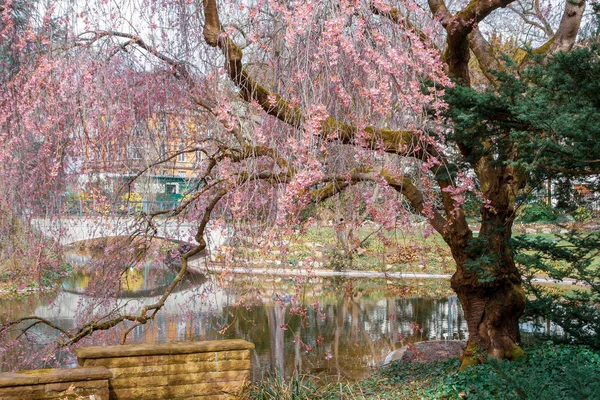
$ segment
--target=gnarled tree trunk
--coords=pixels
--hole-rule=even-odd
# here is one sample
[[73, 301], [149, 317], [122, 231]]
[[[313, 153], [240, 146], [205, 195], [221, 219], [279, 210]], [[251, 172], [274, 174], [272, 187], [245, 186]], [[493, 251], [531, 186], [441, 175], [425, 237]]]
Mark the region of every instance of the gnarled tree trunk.
[[524, 354], [518, 345], [520, 338], [518, 322], [525, 306], [525, 295], [520, 282], [520, 277], [519, 273], [513, 273], [489, 282], [481, 282], [476, 274], [469, 273], [463, 264], [452, 277], [451, 286], [456, 293], [462, 305], [468, 325], [469, 335], [468, 345], [463, 357], [461, 369], [471, 364], [479, 362], [477, 358], [477, 349], [481, 349], [496, 358], [507, 359], [515, 359]]
[[515, 265], [513, 253], [510, 243], [511, 233], [515, 214], [514, 207], [515, 196], [520, 186], [518, 181], [511, 178], [517, 174], [510, 168], [502, 167], [498, 169], [479, 169], [478, 174], [484, 190], [484, 197], [489, 200], [488, 205], [481, 208], [482, 221], [479, 235], [475, 238], [466, 224], [456, 226], [451, 234], [445, 237], [456, 263], [456, 271], [451, 280], [451, 285], [462, 305], [468, 325], [469, 337], [461, 368], [477, 362], [477, 348], [496, 358], [505, 359], [516, 359], [524, 353], [518, 345], [520, 338], [518, 322], [524, 310], [526, 298], [521, 285], [521, 274]]

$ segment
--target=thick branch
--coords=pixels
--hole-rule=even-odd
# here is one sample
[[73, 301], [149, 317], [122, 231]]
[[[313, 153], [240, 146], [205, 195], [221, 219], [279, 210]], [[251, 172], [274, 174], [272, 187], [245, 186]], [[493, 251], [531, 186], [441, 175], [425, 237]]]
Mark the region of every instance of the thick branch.
[[480, 22], [495, 10], [499, 8], [503, 8], [516, 0], [471, 0], [469, 4], [455, 16], [463, 21], [464, 27], [467, 31], [465, 34], [469, 34], [473, 26]]
[[447, 220], [440, 215], [438, 211], [427, 205], [423, 194], [412, 182], [408, 177], [403, 177], [399, 179], [393, 176], [386, 171], [382, 171], [382, 175], [388, 184], [397, 191], [403, 194], [413, 207], [417, 209], [421, 215], [425, 217], [436, 231], [446, 239], [450, 233]]
[[444, 56], [444, 60], [447, 64], [449, 73], [452, 78], [462, 82], [466, 86], [470, 86], [470, 80], [468, 64], [470, 56], [469, 51], [469, 36], [478, 23], [499, 7], [504, 7], [516, 0], [473, 0], [462, 10], [452, 17], [443, 0], [429, 0], [428, 2], [431, 10], [434, 15], [441, 23], [444, 27], [447, 33], [447, 47]]
[[321, 201], [332, 196], [348, 187], [352, 184], [368, 181], [375, 182], [381, 182], [382, 178], [392, 188], [403, 195], [420, 214], [428, 220], [435, 230], [445, 238], [449, 235], [449, 226], [448, 222], [439, 212], [428, 205], [423, 194], [412, 182], [409, 177], [397, 177], [393, 175], [386, 169], [378, 171], [356, 171], [351, 173], [347, 176], [336, 177], [331, 179], [329, 184], [322, 188], [311, 191], [311, 196], [315, 202]]
[[485, 77], [487, 78], [490, 83], [497, 87], [498, 83], [496, 78], [492, 73], [492, 71], [499, 71], [501, 67], [500, 63], [495, 55], [491, 45], [489, 43], [480, 32], [478, 28], [474, 28], [469, 36], [470, 48], [477, 60], [480, 68]]
[[352, 182], [347, 179], [341, 178], [335, 178], [329, 183], [323, 187], [318, 189], [310, 190], [311, 198], [314, 203], [318, 203], [323, 201], [331, 197], [345, 189], [350, 186]]
[[552, 54], [561, 51], [567, 51], [571, 49], [575, 42], [578, 33], [585, 8], [585, 0], [565, 0], [565, 9], [559, 26], [554, 36], [542, 46], [534, 51], [539, 54]]
[[[303, 110], [284, 99], [278, 94], [267, 89], [254, 80], [243, 67], [241, 49], [228, 37], [220, 29], [221, 25], [215, 0], [204, 0], [206, 24], [204, 32], [206, 42], [211, 46], [220, 48], [226, 59], [225, 65], [229, 75], [232, 80], [240, 90], [241, 97], [247, 101], [256, 101], [267, 114], [273, 116], [297, 129], [302, 129], [306, 116]], [[354, 144], [359, 133], [363, 134], [366, 145], [370, 148], [381, 148], [386, 152], [404, 155], [421, 156], [414, 150], [419, 144], [420, 140], [418, 132], [407, 130], [395, 130], [385, 129], [369, 126], [362, 132], [356, 127], [329, 117], [321, 124], [320, 136], [326, 140], [336, 140], [345, 144]]]
[[434, 17], [435, 18], [440, 21], [440, 22], [444, 28], [448, 25], [452, 17], [452, 15], [445, 4], [444, 0], [428, 0], [428, 3]]

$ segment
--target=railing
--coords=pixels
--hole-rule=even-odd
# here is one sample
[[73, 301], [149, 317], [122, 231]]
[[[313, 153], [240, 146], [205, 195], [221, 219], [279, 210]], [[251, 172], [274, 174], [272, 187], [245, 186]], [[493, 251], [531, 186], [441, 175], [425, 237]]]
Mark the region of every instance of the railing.
[[117, 215], [123, 215], [132, 216], [142, 212], [149, 213], [168, 210], [176, 208], [180, 202], [176, 201], [124, 201], [110, 202], [99, 202], [92, 200], [71, 199], [65, 200], [60, 201], [58, 209], [64, 214], [75, 216], [94, 216]]

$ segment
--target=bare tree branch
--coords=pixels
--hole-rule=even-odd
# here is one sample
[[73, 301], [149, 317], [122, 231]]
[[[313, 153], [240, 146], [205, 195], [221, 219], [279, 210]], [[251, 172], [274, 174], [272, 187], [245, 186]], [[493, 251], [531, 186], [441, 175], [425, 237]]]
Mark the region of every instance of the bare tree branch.
[[428, 205], [423, 194], [413, 183], [408, 177], [397, 177], [392, 174], [386, 169], [382, 169], [378, 171], [370, 170], [355, 171], [345, 176], [329, 178], [330, 183], [319, 189], [315, 189], [311, 191], [311, 196], [314, 202], [322, 201], [340, 192], [353, 184], [369, 181], [377, 183], [383, 181], [395, 190], [403, 195], [419, 213], [429, 221], [435, 230], [445, 238], [450, 234], [450, 227], [448, 222], [439, 212]]
[[[521, 5], [521, 10], [516, 7], [509, 7], [511, 11], [518, 15], [525, 23], [534, 27], [540, 30], [545, 33], [548, 37], [552, 37], [554, 35], [554, 31], [545, 17], [544, 17], [539, 8], [539, 0], [535, 0], [534, 8], [534, 12], [528, 11]], [[539, 19], [537, 21], [531, 18]]]
[[534, 0], [534, 9], [536, 17], [539, 19], [542, 24], [544, 28], [545, 33], [549, 36], [553, 36], [555, 33], [546, 17], [544, 15], [540, 8], [540, 5], [539, 0]]
[[61, 327], [55, 324], [49, 320], [41, 317], [35, 316], [26, 317], [17, 319], [9, 322], [5, 324], [0, 325], [0, 333], [1, 333], [10, 328], [18, 325], [24, 322], [33, 321], [33, 323], [22, 330], [21, 334], [25, 334], [28, 330], [41, 323], [46, 325], [60, 332], [65, 336], [69, 337], [69, 332]]

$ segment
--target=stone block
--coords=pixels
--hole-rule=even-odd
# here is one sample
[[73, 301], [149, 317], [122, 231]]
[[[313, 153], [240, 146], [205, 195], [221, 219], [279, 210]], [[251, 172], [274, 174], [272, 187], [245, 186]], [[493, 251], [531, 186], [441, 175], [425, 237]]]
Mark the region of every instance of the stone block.
[[153, 355], [151, 356], [162, 355], [219, 352], [233, 350], [250, 350], [254, 348], [254, 344], [240, 339], [233, 339], [231, 340], [219, 340], [196, 342], [180, 342], [153, 344], [143, 344], [112, 346], [98, 346], [81, 348], [74, 350], [79, 360], [101, 358], [108, 358]]

